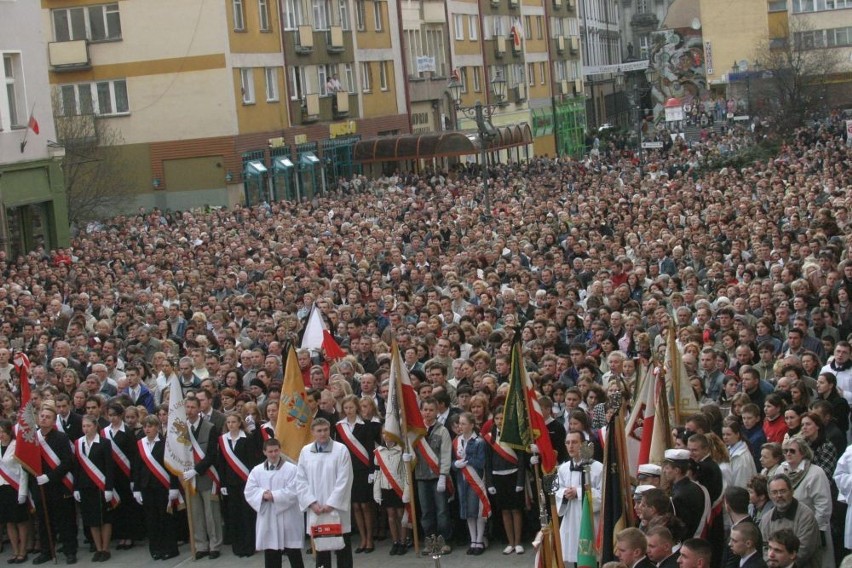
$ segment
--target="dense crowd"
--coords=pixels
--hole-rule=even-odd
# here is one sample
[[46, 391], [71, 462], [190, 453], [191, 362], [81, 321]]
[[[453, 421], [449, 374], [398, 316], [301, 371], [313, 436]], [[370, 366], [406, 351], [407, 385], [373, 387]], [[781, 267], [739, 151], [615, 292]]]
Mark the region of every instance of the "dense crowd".
[[[488, 180], [492, 208], [484, 210], [480, 172], [474, 167], [346, 180], [335, 191], [304, 203], [276, 202], [249, 208], [143, 212], [114, 218], [75, 237], [70, 248], [0, 259], [0, 414], [13, 424], [20, 401], [19, 380], [11, 359], [24, 351], [32, 362], [29, 377], [44, 439], [62, 432], [80, 450], [44, 462], [51, 474], [28, 479], [51, 490], [35, 496], [37, 510], [59, 500], [69, 513], [35, 520], [54, 527], [69, 562], [76, 561], [77, 537], [73, 497], [98, 561], [108, 559], [111, 540], [125, 549], [146, 536], [138, 520], [146, 517], [153, 558], [176, 556], [175, 542], [161, 542], [160, 527], [194, 523], [195, 555], [216, 558], [224, 540], [242, 557], [255, 553], [254, 513], [220, 435], [248, 470], [264, 462], [265, 440], [274, 437], [287, 345], [299, 342], [309, 311], [316, 305], [347, 358], [326, 362], [320, 353], [301, 350], [297, 356], [314, 417], [329, 420], [332, 436], [352, 454], [351, 515], [361, 540], [355, 552], [371, 553], [375, 536], [393, 538], [392, 554], [405, 554], [410, 540], [402, 516], [413, 495], [422, 533], [443, 535], [447, 554], [462, 540], [474, 556], [487, 548], [488, 538], [506, 541], [505, 555], [524, 553], [522, 541], [538, 528], [529, 468], [539, 458], [499, 444], [513, 335], [520, 332], [528, 372], [536, 385], [559, 459], [563, 560], [576, 562], [581, 485], [591, 484], [599, 506], [601, 437], [612, 398], [632, 399], [644, 368], [660, 352], [673, 328], [702, 411], [676, 430], [675, 446], [662, 467], [642, 469], [636, 508], [640, 530], [618, 535], [619, 558], [629, 567], [642, 558], [656, 566], [705, 566], [737, 563], [755, 553], [775, 567], [798, 555], [798, 566], [835, 566], [852, 545], [852, 531], [844, 532], [845, 500], [852, 495], [852, 452], [847, 452], [852, 381], [849, 336], [852, 331], [852, 259], [849, 254], [851, 157], [840, 118], [835, 115], [790, 137], [772, 158], [739, 168], [718, 166], [724, 158], [765, 140], [745, 127], [710, 133], [691, 146], [681, 139], [644, 159], [642, 179], [637, 156], [619, 145], [602, 143], [584, 160], [537, 158], [518, 164], [494, 165]], [[219, 475], [188, 522], [178, 515], [179, 485], [171, 474], [156, 498], [176, 514], [152, 510], [140, 487], [157, 476], [144, 451], [157, 453], [172, 381], [178, 381], [205, 429], [201, 464], [184, 479], [208, 480], [207, 467], [218, 464]], [[429, 427], [425, 445], [412, 454], [381, 437], [392, 339], [398, 343]], [[0, 477], [0, 522], [7, 523], [15, 561], [23, 562], [33, 545], [25, 502], [27, 475], [18, 472], [19, 486]], [[85, 458], [96, 440], [112, 442], [109, 489], [91, 482]], [[0, 421], [0, 460], [14, 470], [12, 424]], [[391, 471], [415, 459], [414, 488]], [[586, 444], [594, 450], [591, 478], [579, 477]], [[45, 530], [40, 530], [38, 562], [50, 559]], [[707, 518], [692, 519], [691, 498]], [[75, 472], [73, 485], [62, 485], [65, 470]], [[353, 560], [337, 554], [343, 568]]]

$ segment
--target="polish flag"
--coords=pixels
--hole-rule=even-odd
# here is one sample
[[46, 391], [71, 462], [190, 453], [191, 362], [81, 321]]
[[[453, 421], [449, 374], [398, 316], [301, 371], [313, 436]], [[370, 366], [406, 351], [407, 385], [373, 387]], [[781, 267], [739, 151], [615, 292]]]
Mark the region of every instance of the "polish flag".
[[32, 113], [30, 117], [29, 116], [28, 128], [33, 131], [36, 136], [40, 133], [40, 130], [38, 122]]
[[346, 353], [340, 348], [329, 331], [326, 327], [319, 309], [314, 305], [311, 310], [302, 340], [301, 347], [303, 349], [323, 350], [326, 360], [335, 360], [345, 357]]

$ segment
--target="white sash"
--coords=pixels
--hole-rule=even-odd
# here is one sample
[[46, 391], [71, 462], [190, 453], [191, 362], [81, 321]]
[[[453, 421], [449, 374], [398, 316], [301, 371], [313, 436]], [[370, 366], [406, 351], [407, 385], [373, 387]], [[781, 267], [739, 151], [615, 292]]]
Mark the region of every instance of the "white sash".
[[16, 473], [9, 469], [9, 467], [7, 463], [1, 460], [0, 461], [0, 475], [17, 493], [20, 488], [20, 472]]
[[[85, 438], [79, 438], [76, 442], [77, 458], [83, 469], [99, 489], [101, 491], [106, 491], [106, 482], [105, 475], [90, 459], [84, 452], [84, 444]], [[114, 508], [120, 504], [120, 498], [116, 491], [112, 491], [113, 497], [110, 503]]]
[[[40, 430], [36, 432], [42, 455], [53, 470], [57, 469], [60, 464], [60, 459], [53, 450], [47, 443]], [[70, 492], [74, 492], [74, 478], [70, 471], [63, 477], [62, 482]]]
[[167, 490], [171, 488], [170, 486], [169, 475], [163, 466], [154, 458], [148, 445], [145, 441], [147, 439], [138, 440], [137, 445], [140, 451], [140, 456], [154, 477], [158, 479], [160, 482]]
[[249, 474], [249, 470], [234, 452], [231, 446], [226, 439], [230, 437], [230, 434], [225, 434], [219, 437], [219, 445], [229, 465], [234, 471], [244, 482], [247, 481]]
[[366, 466], [370, 467], [370, 458], [366, 449], [357, 438], [353, 435], [345, 421], [341, 421], [337, 423], [337, 431], [340, 435], [343, 441], [353, 454]]
[[115, 441], [111, 427], [105, 427], [101, 434], [112, 442], [112, 453], [114, 460], [120, 469], [124, 472], [125, 476], [129, 478], [131, 474], [130, 467], [130, 461], [126, 454], [121, 449]]

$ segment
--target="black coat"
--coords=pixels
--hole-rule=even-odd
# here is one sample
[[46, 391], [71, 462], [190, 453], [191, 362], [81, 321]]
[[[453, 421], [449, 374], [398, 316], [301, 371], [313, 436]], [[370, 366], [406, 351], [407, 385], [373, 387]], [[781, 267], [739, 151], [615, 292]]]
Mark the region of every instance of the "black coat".
[[[42, 472], [49, 478], [48, 484], [43, 485], [47, 499], [69, 497], [72, 491], [63, 484], [63, 479], [67, 473], [73, 473], [76, 466], [76, 460], [72, 452], [68, 435], [54, 428], [44, 437], [47, 444], [53, 451], [59, 459], [57, 467], [53, 468], [46, 460], [42, 454]], [[34, 477], [30, 481], [30, 487], [35, 488], [37, 484]]]
[[[105, 480], [103, 490], [111, 492], [114, 488], [114, 464], [112, 454], [112, 446], [110, 441], [101, 436], [99, 441], [93, 444], [89, 451], [88, 458], [92, 463], [103, 475]], [[96, 482], [91, 478], [84, 468], [83, 463], [82, 449], [78, 447], [75, 474], [75, 490], [88, 489], [100, 489]]]
[[673, 484], [672, 491], [672, 503], [674, 510], [674, 514], [680, 518], [684, 523], [685, 527], [684, 536], [691, 539], [695, 534], [704, 515], [705, 503], [704, 494], [700, 487], [694, 482], [685, 478]]
[[[131, 472], [135, 491], [140, 491], [148, 489], [165, 489], [160, 481], [151, 471], [146, 464], [141, 455], [143, 450], [139, 449], [137, 444], [138, 451], [135, 452]], [[160, 436], [155, 443], [151, 453], [154, 460], [166, 469], [169, 477], [170, 489], [177, 489], [181, 486], [177, 477], [169, 473], [165, 466], [164, 458], [165, 446], [165, 440]], [[144, 444], [144, 439], [137, 442]]]
[[63, 418], [57, 414], [57, 428], [64, 432], [72, 442], [83, 436], [82, 425], [82, 416], [72, 411], [67, 418]]

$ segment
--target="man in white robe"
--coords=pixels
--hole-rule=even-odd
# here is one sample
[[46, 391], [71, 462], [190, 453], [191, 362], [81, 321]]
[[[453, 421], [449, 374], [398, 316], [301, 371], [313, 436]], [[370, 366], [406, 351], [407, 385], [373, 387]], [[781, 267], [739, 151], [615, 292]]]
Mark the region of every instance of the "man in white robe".
[[301, 550], [304, 530], [304, 517], [298, 505], [297, 466], [282, 459], [280, 453], [280, 442], [273, 438], [265, 441], [263, 450], [267, 460], [253, 468], [249, 475], [245, 488], [246, 502], [257, 512], [256, 529], [256, 549], [264, 551], [265, 568], [282, 568], [282, 556], [286, 553], [291, 568], [304, 568]]
[[[336, 552], [337, 564], [338, 568], [352, 568], [353, 564], [350, 536], [351, 530], [351, 492], [353, 477], [349, 451], [345, 445], [334, 441], [330, 437], [331, 427], [329, 422], [321, 417], [313, 421], [311, 426], [314, 442], [307, 445], [300, 452], [297, 478], [299, 505], [302, 511], [309, 511], [307, 531], [309, 535], [311, 523], [315, 516], [335, 511], [339, 514], [345, 546]], [[331, 568], [330, 551], [316, 552], [316, 567]]]
[[563, 561], [567, 563], [577, 563], [578, 550], [584, 491], [583, 483], [590, 484], [595, 523], [595, 532], [597, 532], [597, 514], [600, 509], [603, 465], [599, 462], [590, 459], [587, 474], [583, 473], [581, 450], [585, 442], [581, 432], [568, 432], [566, 439], [566, 446], [570, 459], [557, 469], [558, 487], [555, 496], [560, 517], [560, 533]]

